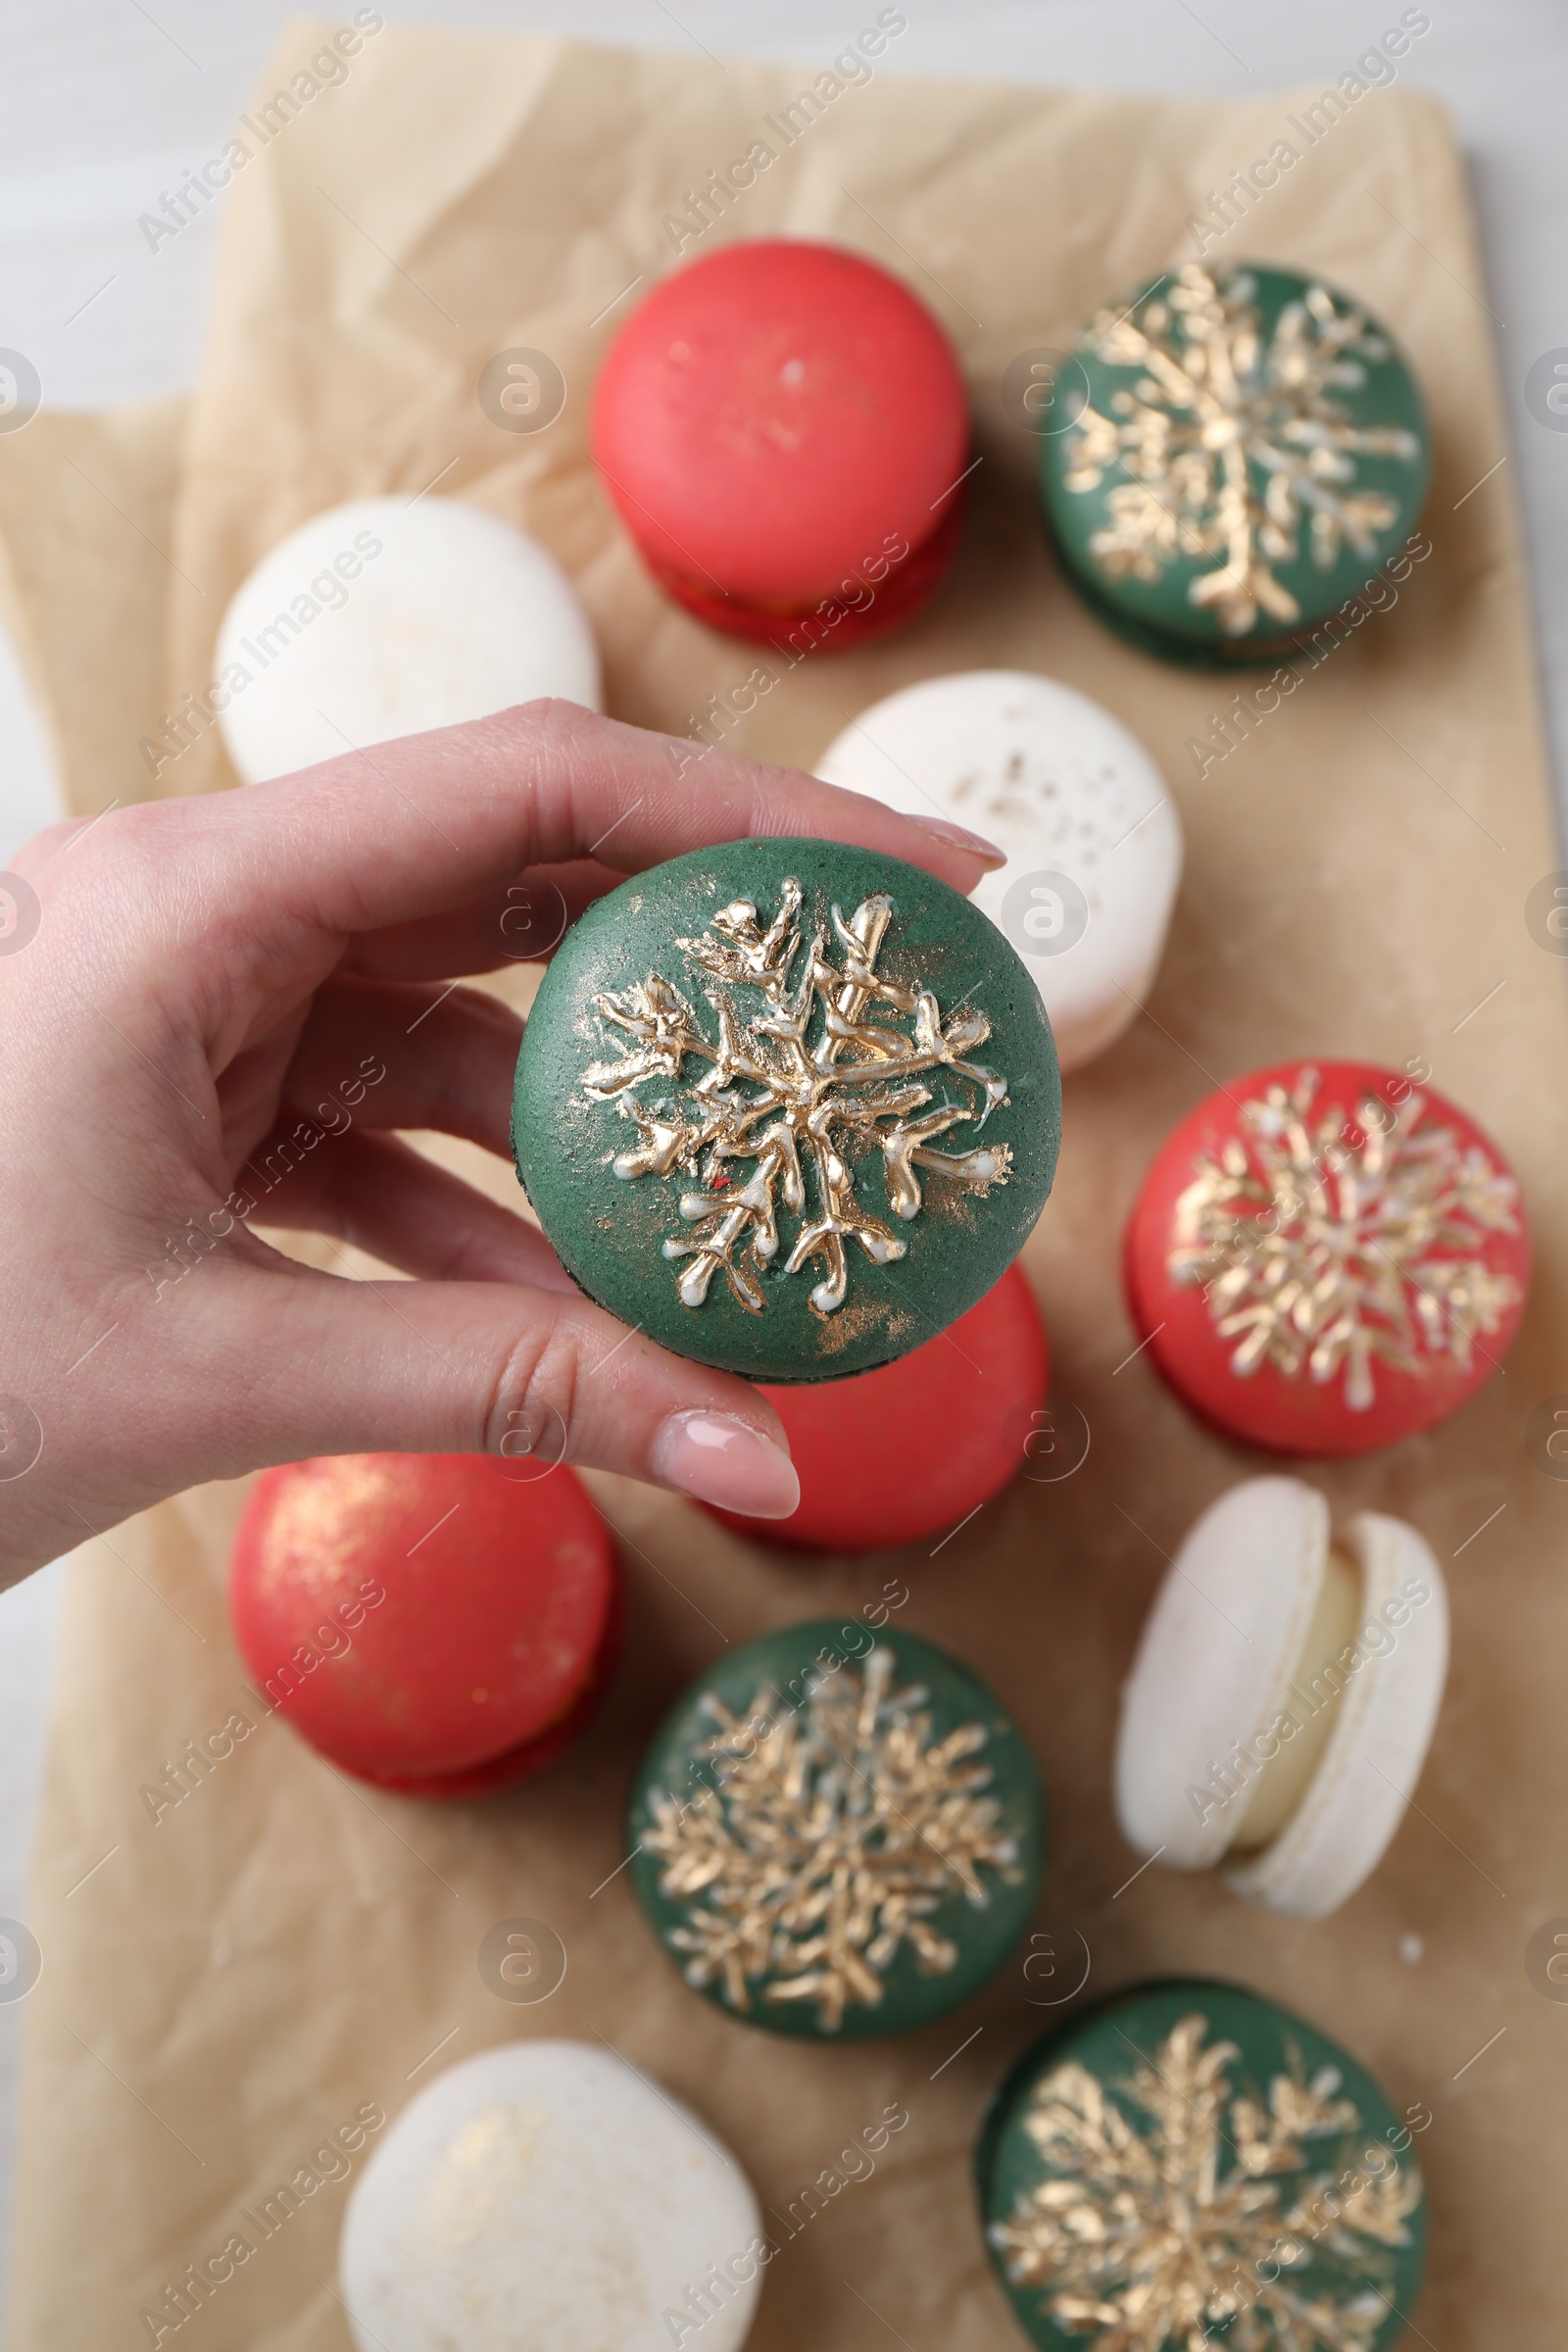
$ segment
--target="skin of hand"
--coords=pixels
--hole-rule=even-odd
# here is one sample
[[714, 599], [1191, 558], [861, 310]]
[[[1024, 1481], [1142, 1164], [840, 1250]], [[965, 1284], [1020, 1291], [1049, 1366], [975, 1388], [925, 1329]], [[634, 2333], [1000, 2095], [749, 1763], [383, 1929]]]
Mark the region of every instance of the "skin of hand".
[[[555, 1457], [599, 1466], [761, 1517], [788, 1515], [799, 1494], [780, 1423], [756, 1389], [633, 1337], [571, 1285], [537, 1229], [416, 1152], [391, 1130], [444, 1130], [511, 1159], [507, 1125], [521, 1024], [505, 1005], [453, 980], [517, 960], [535, 908], [557, 909], [544, 950], [591, 899], [661, 860], [730, 838], [792, 834], [837, 839], [906, 858], [966, 893], [1002, 854], [938, 817], [922, 824], [805, 775], [628, 727], [556, 701], [348, 756], [289, 778], [205, 797], [150, 803], [48, 829], [14, 861], [26, 906], [0, 955], [0, 1129], [7, 1139], [0, 1218], [0, 1586], [183, 1487], [311, 1455], [368, 1450], [518, 1452], [549, 1432]], [[299, 1265], [250, 1230], [251, 1216], [358, 1244], [415, 1280], [362, 1282]]]

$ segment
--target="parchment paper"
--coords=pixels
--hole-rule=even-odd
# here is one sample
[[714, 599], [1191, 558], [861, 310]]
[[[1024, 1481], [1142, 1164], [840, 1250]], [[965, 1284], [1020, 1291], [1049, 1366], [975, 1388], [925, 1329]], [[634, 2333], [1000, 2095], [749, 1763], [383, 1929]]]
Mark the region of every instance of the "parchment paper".
[[[863, 704], [910, 678], [984, 662], [1044, 669], [1102, 697], [1148, 740], [1180, 797], [1190, 857], [1169, 954], [1146, 1014], [1110, 1055], [1070, 1080], [1058, 1186], [1024, 1260], [1049, 1315], [1059, 1396], [1088, 1416], [1089, 1460], [1059, 1483], [1018, 1483], [940, 1550], [810, 1565], [738, 1540], [675, 1501], [600, 1478], [634, 1592], [629, 1651], [611, 1704], [569, 1761], [509, 1799], [452, 1812], [358, 1790], [266, 1721], [155, 1826], [139, 1788], [246, 1701], [220, 1592], [241, 1486], [199, 1491], [84, 1549], [74, 1567], [31, 1910], [46, 1968], [28, 2006], [15, 2352], [104, 2352], [149, 2339], [139, 2316], [366, 2101], [393, 2114], [439, 2066], [518, 2034], [598, 2035], [693, 2104], [731, 2144], [776, 2217], [894, 2100], [910, 2114], [869, 2179], [838, 2190], [768, 2269], [756, 2352], [1004, 2347], [1020, 2340], [986, 2271], [968, 2161], [987, 2089], [1073, 1988], [1190, 1969], [1247, 1982], [1337, 2034], [1422, 2116], [1434, 2256], [1411, 2340], [1460, 2352], [1555, 2346], [1568, 2132], [1568, 2020], [1525, 1975], [1531, 1931], [1567, 1908], [1568, 1743], [1560, 1699], [1568, 1491], [1532, 1467], [1521, 1438], [1531, 1408], [1566, 1388], [1562, 968], [1526, 932], [1525, 895], [1554, 865], [1504, 435], [1462, 169], [1442, 112], [1401, 88], [1360, 99], [1220, 248], [1320, 270], [1385, 313], [1412, 354], [1436, 417], [1430, 558], [1235, 754], [1200, 778], [1187, 750], [1236, 684], [1145, 662], [1088, 620], [1055, 575], [1033, 517], [1031, 439], [1005, 418], [999, 379], [1014, 354], [1058, 342], [1092, 303], [1193, 249], [1186, 217], [1279, 135], [1301, 96], [1207, 106], [895, 80], [897, 37], [871, 82], [838, 95], [701, 243], [786, 228], [837, 237], [903, 274], [956, 335], [979, 413], [973, 514], [956, 569], [926, 617], [880, 647], [804, 662], [726, 736], [742, 750], [808, 762]], [[169, 631], [162, 691], [152, 683], [147, 614], [51, 596], [40, 550], [71, 492], [72, 434], [38, 427], [0, 446], [0, 515], [55, 717], [115, 682], [69, 771], [80, 807], [121, 789], [139, 713], [205, 686], [221, 607], [249, 564], [304, 515], [354, 493], [435, 486], [512, 515], [542, 535], [575, 573], [605, 645], [612, 710], [678, 730], [756, 658], [673, 612], [644, 579], [585, 464], [584, 403], [596, 361], [641, 286], [677, 258], [662, 220], [819, 73], [386, 29], [240, 175], [230, 198], [213, 344], [166, 538], [149, 520], [169, 492], [169, 441], [119, 445], [160, 548]], [[1107, 1796], [1117, 1692], [1149, 1596], [1192, 1516], [1231, 1481], [1267, 1465], [1199, 1430], [1134, 1355], [1115, 1266], [1121, 1219], [1156, 1141], [1212, 1083], [1297, 1052], [1425, 1060], [1515, 1159], [1534, 1212], [1540, 1253], [1530, 1319], [1505, 1370], [1444, 1429], [1364, 1462], [1311, 1471], [1341, 1516], [1369, 1505], [1412, 1517], [1448, 1570], [1455, 1621], [1453, 1679], [1416, 1804], [1375, 1879], [1332, 1921], [1296, 1927], [1128, 1853]], [[1055, 1817], [1037, 1944], [976, 2003], [913, 2039], [851, 2049], [784, 2044], [726, 2020], [682, 1987], [617, 1877], [628, 1776], [658, 1714], [724, 1643], [821, 1609], [868, 1609], [891, 1588], [901, 1623], [952, 1644], [991, 1681], [1038, 1748]], [[256, 2352], [343, 2352], [333, 2264], [345, 2183], [327, 2179], [205, 2305], [178, 2339]], [[476, 1949], [498, 1920], [543, 1918], [566, 1943], [566, 1981], [542, 2006], [507, 2006], [480, 1981]], [[546, 350], [565, 374], [566, 407], [547, 431], [505, 435], [473, 397], [485, 361], [516, 346]], [[69, 575], [131, 580], [122, 523], [80, 495]], [[158, 790], [204, 790], [228, 780], [210, 740], [160, 771]], [[271, 63], [270, 94], [324, 37], [307, 27]]]

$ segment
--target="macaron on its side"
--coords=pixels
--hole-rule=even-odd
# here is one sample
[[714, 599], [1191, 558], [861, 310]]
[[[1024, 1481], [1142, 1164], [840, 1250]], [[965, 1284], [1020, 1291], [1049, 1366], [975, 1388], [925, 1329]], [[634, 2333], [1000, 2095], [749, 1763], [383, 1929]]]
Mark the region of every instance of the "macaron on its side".
[[736, 241], [672, 272], [641, 303], [613, 341], [596, 384], [591, 429], [595, 458], [633, 542], [662, 584], [718, 625], [761, 636], [836, 598], [849, 608], [823, 643], [843, 643], [886, 625], [894, 597], [912, 610], [914, 577], [929, 594], [940, 570], [917, 571], [922, 551], [953, 540], [968, 443], [968, 407], [954, 349], [936, 320], [897, 277], [847, 249], [804, 238]]
[[538, 1763], [559, 1750], [563, 1726], [580, 1723], [605, 1680], [618, 1632], [620, 1572], [608, 1532], [579, 1482], [564, 1465], [532, 1479], [517, 1474], [534, 1466], [474, 1455], [330, 1456], [270, 1470], [259, 1478], [236, 1533], [230, 1586], [231, 1615], [240, 1647], [264, 1695], [324, 1756], [346, 1770], [416, 1792], [470, 1792], [451, 1780], [511, 1758], [510, 1778], [519, 1777], [522, 1750]]
[[871, 706], [846, 726], [813, 765], [818, 776], [918, 817], [937, 814], [984, 833], [1006, 852], [1006, 865], [983, 877], [972, 896], [1026, 962], [1046, 1005], [1064, 1074], [1107, 1049], [1135, 1018], [1158, 968], [1182, 869], [1183, 838], [1178, 812], [1154, 762], [1132, 732], [1099, 704], [1055, 679], [1024, 671], [976, 670], [919, 681]]
[[1297, 1919], [1318, 1919], [1338, 1908], [1376, 1868], [1402, 1819], [1431, 1740], [1447, 1669], [1447, 1608], [1443, 1577], [1428, 1544], [1405, 1523], [1371, 1513], [1355, 1519], [1344, 1550], [1332, 1544], [1325, 1500], [1300, 1481], [1279, 1476], [1244, 1482], [1208, 1508], [1186, 1537], [1152, 1607], [1124, 1691], [1114, 1774], [1118, 1818], [1131, 1845], [1163, 1866], [1201, 1871], [1225, 1862], [1225, 1883], [1242, 1897]]
[[1170, 1134], [1150, 1167], [1128, 1222], [1123, 1260], [1128, 1305], [1150, 1362], [1190, 1409], [1227, 1436], [1274, 1452], [1330, 1458], [1371, 1451], [1430, 1427], [1460, 1407], [1505, 1356], [1525, 1310], [1531, 1250], [1520, 1188], [1500, 1151], [1467, 1113], [1424, 1084], [1369, 1062], [1297, 1060], [1250, 1073], [1208, 1097]]
[[1446, 1586], [1436, 1556], [1414, 1529], [1386, 1515], [1363, 1513], [1352, 1522], [1348, 1536], [1363, 1577], [1356, 1642], [1334, 1661], [1303, 1660], [1305, 1674], [1323, 1677], [1330, 1667], [1344, 1688], [1326, 1749], [1298, 1810], [1276, 1838], [1254, 1857], [1235, 1863], [1224, 1875], [1234, 1891], [1290, 1918], [1314, 1921], [1337, 1910], [1378, 1866], [1402, 1821], [1427, 1754], [1442, 1701], [1448, 1662], [1449, 1619]]
[[602, 709], [600, 662], [592, 630], [565, 570], [540, 542], [502, 517], [453, 498], [395, 496], [353, 501], [313, 516], [270, 550], [236, 591], [220, 626], [215, 685], [224, 698], [219, 723], [230, 760], [246, 783], [275, 777], [368, 745], [480, 717], [548, 695]]
[[802, 1491], [800, 1505], [788, 1519], [764, 1523], [703, 1506], [750, 1541], [818, 1552], [872, 1552], [949, 1533], [1001, 1492], [1023, 1466], [1034, 1421], [1049, 1393], [1049, 1351], [1045, 1328], [1028, 1281], [1016, 1264], [953, 1327], [893, 1363], [844, 1382], [762, 1388], [785, 1429]]
[[435, 2077], [391, 2123], [349, 2191], [339, 2250], [340, 2294], [359, 2352], [665, 2352], [683, 2317], [710, 2352], [738, 2352], [750, 2329], [769, 2250], [756, 2198], [737, 2161], [688, 2106], [607, 2049], [566, 2040], [533, 2039], [484, 2051]]

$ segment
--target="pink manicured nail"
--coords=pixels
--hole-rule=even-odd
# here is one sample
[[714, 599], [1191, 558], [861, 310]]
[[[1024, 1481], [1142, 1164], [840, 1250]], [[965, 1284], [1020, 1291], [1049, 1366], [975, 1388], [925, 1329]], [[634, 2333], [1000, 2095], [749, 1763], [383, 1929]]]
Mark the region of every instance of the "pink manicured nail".
[[697, 1409], [672, 1415], [659, 1429], [650, 1453], [650, 1469], [658, 1482], [696, 1498], [741, 1514], [762, 1518], [790, 1517], [800, 1501], [799, 1480], [787, 1454], [754, 1427], [733, 1416]]
[[941, 817], [906, 815], [907, 820], [947, 846], [957, 848], [984, 858], [990, 864], [999, 866], [1006, 862], [1006, 853], [985, 838]]

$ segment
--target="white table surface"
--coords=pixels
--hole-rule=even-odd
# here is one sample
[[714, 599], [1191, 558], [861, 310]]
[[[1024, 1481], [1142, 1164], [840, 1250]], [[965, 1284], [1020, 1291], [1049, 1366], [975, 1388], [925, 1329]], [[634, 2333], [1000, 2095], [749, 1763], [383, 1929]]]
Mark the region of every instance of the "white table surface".
[[[187, 168], [219, 149], [289, 10], [269, 0], [0, 0], [0, 343], [31, 358], [52, 408], [83, 408], [187, 391], [197, 378], [217, 218], [208, 214], [152, 255], [135, 223]], [[1402, 61], [1402, 82], [1435, 91], [1453, 111], [1470, 161], [1511, 427], [1515, 492], [1524, 506], [1559, 807], [1568, 807], [1568, 431], [1549, 431], [1526, 409], [1524, 379], [1534, 360], [1568, 343], [1568, 273], [1561, 263], [1568, 213], [1568, 13], [1557, 0], [1430, 0], [1431, 28]], [[909, 24], [886, 70], [1250, 98], [1287, 83], [1335, 80], [1400, 12], [1399, 0], [1200, 0], [1197, 11], [1184, 0], [904, 0]], [[876, 9], [858, 0], [380, 0], [387, 18], [561, 32], [656, 48], [827, 60]], [[25, 1917], [25, 1874], [36, 1805], [61, 1581], [56, 1568], [0, 1597], [0, 1916]], [[0, 634], [0, 862], [58, 808], [47, 751], [9, 648]], [[8, 2249], [19, 2008], [0, 2007], [0, 2264]]]

